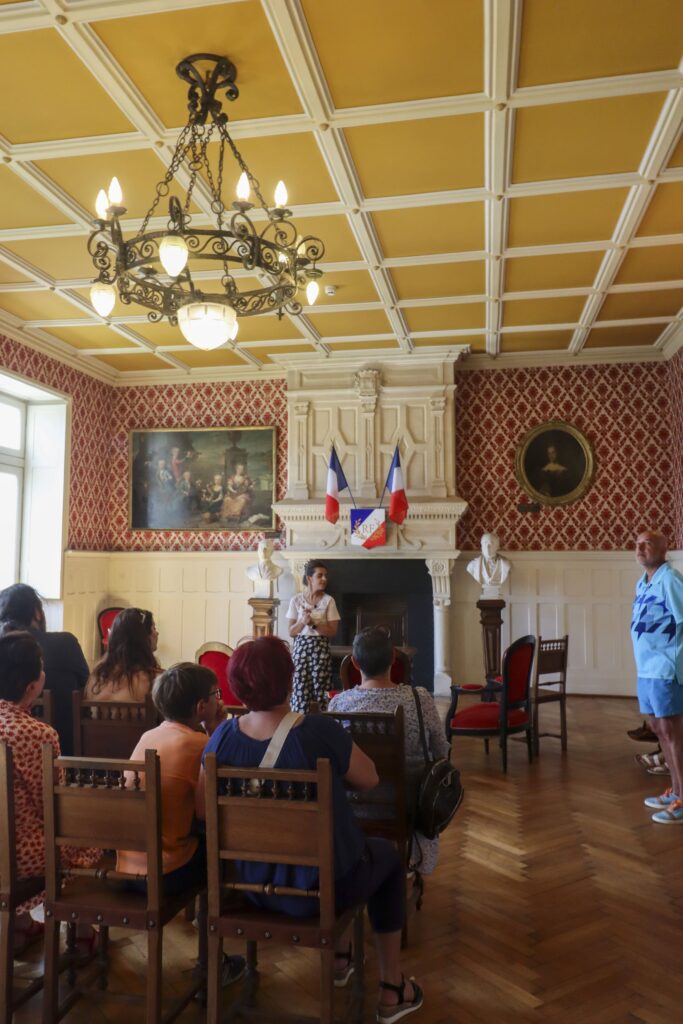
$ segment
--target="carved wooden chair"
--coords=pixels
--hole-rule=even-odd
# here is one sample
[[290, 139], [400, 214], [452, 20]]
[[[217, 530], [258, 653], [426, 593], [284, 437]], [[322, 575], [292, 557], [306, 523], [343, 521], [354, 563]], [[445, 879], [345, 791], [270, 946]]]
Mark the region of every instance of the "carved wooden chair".
[[[105, 998], [108, 970], [108, 933], [110, 926], [140, 931], [147, 935], [146, 1007], [144, 1022], [151, 1024], [174, 1020], [203, 987], [203, 979], [197, 977], [162, 1019], [162, 951], [163, 929], [200, 891], [200, 886], [190, 887], [172, 900], [163, 897], [162, 866], [160, 761], [155, 751], [147, 750], [143, 761], [96, 758], [54, 758], [54, 750], [47, 744], [43, 746], [43, 783], [46, 871], [45, 932], [45, 970], [43, 1008], [43, 1024], [55, 1024], [79, 998]], [[61, 921], [99, 926], [97, 958], [80, 984], [58, 1005], [58, 983], [59, 929]], [[145, 852], [147, 859], [147, 876], [133, 876], [105, 868], [61, 870], [58, 852], [63, 845], [85, 848], [118, 849]], [[129, 890], [121, 883], [132, 878], [146, 878], [147, 894]], [[69, 874], [69, 884], [62, 889], [63, 875]]]
[[81, 691], [72, 691], [72, 702], [74, 749], [76, 757], [104, 757], [124, 759], [130, 756], [142, 734], [158, 724], [159, 716], [148, 693], [144, 702], [122, 702], [86, 700]]
[[[560, 739], [562, 752], [567, 751], [566, 684], [568, 653], [568, 634], [562, 638], [546, 640], [539, 636], [533, 687], [533, 721], [534, 749], [537, 756], [540, 752], [539, 736], [546, 736]], [[560, 733], [539, 732], [539, 706], [547, 703], [560, 703]], [[546, 676], [553, 676], [550, 680], [540, 679]]]
[[119, 613], [124, 610], [123, 607], [108, 607], [100, 611], [97, 615], [97, 626], [100, 645], [100, 652], [102, 656], [106, 653], [109, 635], [113, 623]]
[[[258, 983], [257, 946], [259, 942], [320, 950], [321, 987], [320, 1024], [333, 1023], [334, 949], [351, 922], [355, 920], [353, 994], [349, 1009], [358, 1021], [362, 1020], [363, 968], [363, 940], [362, 913], [350, 909], [339, 915], [335, 911], [332, 798], [330, 762], [318, 759], [316, 771], [309, 771], [218, 768], [214, 753], [206, 756], [206, 822], [207, 826], [209, 965], [207, 1022], [218, 1024], [220, 1013], [222, 947], [225, 938], [234, 937], [247, 941], [247, 975], [242, 994], [230, 1013], [260, 1016], [254, 1002]], [[241, 882], [235, 861], [311, 866], [319, 870], [319, 886], [315, 891]], [[320, 912], [311, 917], [295, 917], [262, 909], [243, 898], [248, 893], [316, 898]], [[261, 780], [256, 795], [248, 783], [253, 779]], [[273, 1021], [272, 1012], [264, 1018]], [[278, 1012], [278, 1020], [286, 1019]]]
[[48, 690], [43, 689], [40, 697], [35, 701], [31, 710], [33, 716], [48, 725], [53, 725], [54, 718], [53, 713], [53, 704], [52, 693]]
[[[484, 738], [487, 754], [490, 737], [498, 737], [502, 755], [503, 771], [507, 773], [507, 737], [525, 732], [529, 762], [533, 758], [532, 720], [530, 684], [536, 641], [535, 636], [525, 636], [512, 643], [503, 656], [500, 683], [495, 682], [497, 699], [472, 705], [458, 712], [457, 707], [460, 694], [472, 691], [455, 685], [451, 685], [452, 701], [446, 716], [446, 735], [449, 740], [457, 736], [473, 736]], [[492, 676], [490, 682], [494, 685]]]
[[230, 688], [228, 677], [229, 661], [234, 649], [226, 644], [218, 642], [206, 642], [195, 652], [195, 661], [199, 664], [212, 670], [216, 676], [221, 692], [221, 698], [224, 705], [229, 706], [236, 706], [241, 704]]
[[24, 901], [37, 895], [45, 888], [44, 877], [17, 878], [13, 767], [12, 750], [5, 742], [0, 742], [0, 1024], [11, 1024], [13, 1012], [42, 988], [42, 978], [37, 978], [15, 992], [14, 985], [14, 961], [15, 911]]

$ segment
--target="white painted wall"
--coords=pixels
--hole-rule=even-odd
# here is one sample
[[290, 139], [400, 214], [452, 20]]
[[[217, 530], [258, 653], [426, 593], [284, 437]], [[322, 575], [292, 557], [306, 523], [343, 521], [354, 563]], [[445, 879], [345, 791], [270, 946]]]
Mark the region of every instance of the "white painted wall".
[[[109, 605], [138, 606], [153, 611], [160, 631], [159, 659], [162, 665], [193, 658], [196, 650], [205, 640], [221, 640], [232, 645], [251, 632], [251, 610], [246, 602], [253, 592], [244, 570], [255, 561], [255, 553], [66, 553], [63, 628], [76, 633], [91, 664], [98, 654], [95, 619], [98, 610]], [[514, 567], [502, 593], [507, 603], [504, 613], [503, 646], [522, 634], [535, 633], [550, 637], [570, 634], [569, 692], [587, 694], [633, 695], [636, 688], [629, 633], [631, 602], [639, 571], [631, 552], [519, 552], [506, 555]], [[449, 616], [452, 672], [456, 682], [481, 681], [484, 671], [477, 600], [480, 590], [464, 569], [474, 552], [462, 552], [453, 571]], [[281, 601], [279, 632], [284, 635], [284, 620], [290, 595], [294, 592], [294, 579], [288, 572], [279, 579]], [[670, 554], [671, 562], [683, 572], [683, 551]]]

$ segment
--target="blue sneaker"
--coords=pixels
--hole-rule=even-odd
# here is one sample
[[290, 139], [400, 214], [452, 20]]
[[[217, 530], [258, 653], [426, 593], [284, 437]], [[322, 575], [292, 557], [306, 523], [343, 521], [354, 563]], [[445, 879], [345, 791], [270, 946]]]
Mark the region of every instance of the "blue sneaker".
[[652, 820], [658, 823], [667, 824], [683, 824], [683, 800], [677, 799], [667, 807], [652, 816]]
[[679, 798], [672, 790], [670, 786], [665, 792], [658, 796], [649, 797], [645, 798], [644, 803], [646, 807], [658, 810], [669, 807], [673, 803], [679, 800]]

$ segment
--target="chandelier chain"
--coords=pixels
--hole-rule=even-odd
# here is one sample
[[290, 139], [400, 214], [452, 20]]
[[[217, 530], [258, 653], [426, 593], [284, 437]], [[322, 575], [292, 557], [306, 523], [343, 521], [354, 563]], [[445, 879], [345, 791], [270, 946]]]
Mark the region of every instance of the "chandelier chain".
[[254, 192], [258, 199], [260, 204], [264, 211], [270, 215], [269, 207], [261, 192], [261, 188], [260, 183], [249, 169], [242, 156], [224, 125], [220, 123], [219, 128], [222, 137], [227, 141], [236, 160], [240, 168], [246, 175]]
[[183, 129], [179, 137], [171, 162], [163, 179], [156, 185], [156, 194], [151, 206], [144, 218], [139, 233], [141, 235], [145, 233], [147, 229], [149, 221], [154, 213], [161, 198], [167, 196], [169, 189], [169, 185], [174, 178], [181, 164], [186, 144], [185, 140], [192, 130], [192, 125], [188, 123]]

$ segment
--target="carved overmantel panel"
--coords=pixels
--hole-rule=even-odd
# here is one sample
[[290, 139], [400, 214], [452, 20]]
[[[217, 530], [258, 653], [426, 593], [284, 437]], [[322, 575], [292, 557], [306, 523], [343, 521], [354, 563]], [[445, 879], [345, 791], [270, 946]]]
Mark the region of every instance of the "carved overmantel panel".
[[381, 494], [395, 446], [399, 442], [404, 480], [411, 501], [441, 499], [458, 501], [455, 477], [455, 367], [457, 354], [448, 356], [387, 360], [351, 360], [325, 365], [319, 362], [295, 364], [288, 370], [288, 415], [289, 419], [288, 486], [285, 503], [325, 498], [329, 450], [334, 443], [355, 500], [371, 502]]

